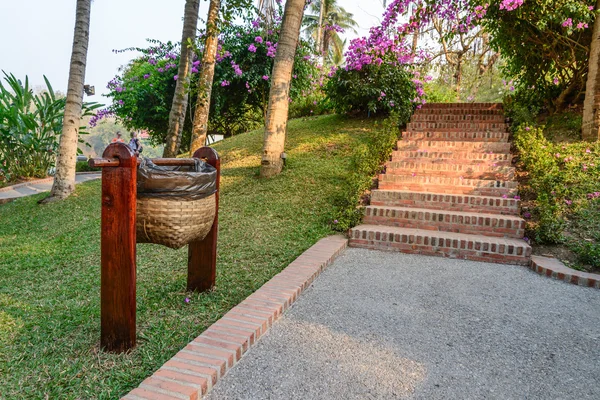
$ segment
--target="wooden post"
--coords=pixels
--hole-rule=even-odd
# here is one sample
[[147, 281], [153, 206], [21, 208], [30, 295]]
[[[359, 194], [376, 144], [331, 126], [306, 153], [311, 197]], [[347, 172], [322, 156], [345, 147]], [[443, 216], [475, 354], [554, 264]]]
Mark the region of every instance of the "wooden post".
[[217, 191], [215, 195], [216, 199], [216, 211], [214, 221], [210, 231], [204, 239], [200, 241], [190, 242], [188, 250], [188, 269], [187, 290], [200, 292], [209, 290], [214, 287], [216, 278], [216, 264], [217, 246], [218, 224], [219, 198], [220, 176], [220, 160], [216, 151], [209, 147], [202, 147], [195, 152], [193, 156], [195, 158], [205, 159], [207, 163], [215, 167], [217, 171], [216, 184]]
[[136, 210], [137, 158], [129, 147], [122, 143], [115, 143], [108, 146], [103, 155], [107, 159], [119, 159], [119, 165], [102, 169], [101, 249], [101, 346], [104, 350], [112, 352], [123, 352], [136, 346], [136, 228], [135, 224]]

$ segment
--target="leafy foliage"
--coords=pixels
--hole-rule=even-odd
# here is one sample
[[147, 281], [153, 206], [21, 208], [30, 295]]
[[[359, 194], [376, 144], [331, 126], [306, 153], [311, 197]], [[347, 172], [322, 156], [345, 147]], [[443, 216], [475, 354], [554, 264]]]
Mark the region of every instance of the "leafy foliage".
[[560, 243], [565, 241], [564, 231], [572, 217], [589, 211], [593, 207], [597, 208], [600, 194], [597, 182], [600, 180], [600, 142], [590, 143], [583, 142], [565, 143], [554, 143], [547, 139], [542, 128], [522, 125], [515, 132], [515, 144], [519, 152], [520, 167], [527, 172], [527, 184], [520, 189], [523, 195], [534, 200], [532, 209], [526, 211], [526, 217], [531, 218], [528, 227], [537, 243]]
[[[62, 131], [62, 125], [65, 103], [65, 98], [57, 98], [48, 80], [44, 77], [47, 87], [45, 92], [35, 95], [29, 84], [28, 76], [23, 83], [12, 74], [4, 73], [6, 86], [0, 82], [0, 180], [11, 181], [23, 178], [45, 177], [54, 165], [58, 146], [58, 140]], [[84, 116], [89, 114], [100, 105], [93, 103], [85, 103], [83, 111]], [[80, 134], [86, 134], [85, 130], [81, 127]]]
[[413, 76], [406, 67], [384, 63], [380, 65], [371, 64], [363, 67], [359, 70], [354, 69], [350, 70], [342, 69], [337, 70], [325, 85], [325, 91], [335, 111], [343, 113], [354, 112], [380, 114], [385, 115], [394, 112], [400, 123], [404, 123], [408, 121], [414, 109], [413, 99], [416, 95], [415, 85], [412, 80]]
[[[228, 25], [221, 30], [213, 87], [209, 125], [209, 134], [221, 134], [227, 137], [256, 128], [262, 124], [265, 118], [273, 64], [278, 36], [279, 25], [268, 27], [257, 21], [247, 21], [240, 25]], [[145, 129], [149, 132], [155, 145], [164, 143], [167, 130], [170, 107], [175, 88], [178, 59], [178, 43], [151, 41], [151, 47], [137, 50], [143, 54], [131, 61], [108, 85], [113, 103], [110, 109], [129, 130]], [[307, 95], [319, 85], [319, 72], [309, 56], [310, 48], [308, 42], [302, 41], [297, 50], [290, 96], [292, 101]], [[191, 119], [197, 98], [199, 61], [202, 57], [202, 34], [196, 44], [196, 54], [190, 86], [190, 103], [183, 130], [182, 151], [187, 151], [192, 127]]]
[[[512, 8], [504, 6], [507, 1], [491, 1], [482, 23], [491, 35], [491, 45], [501, 53], [505, 64], [504, 69], [505, 74], [513, 78], [516, 92], [523, 92], [522, 97], [528, 97], [530, 103], [538, 107], [544, 106], [553, 111], [562, 109], [566, 104], [580, 102], [582, 93], [585, 88], [585, 80], [591, 35], [591, 27], [595, 14], [594, 7], [597, 1], [587, 0], [535, 0], [521, 1]], [[486, 2], [476, 1], [481, 4]]]
[[348, 176], [345, 187], [335, 202], [336, 206], [335, 218], [333, 222], [333, 229], [344, 232], [360, 223], [364, 214], [361, 198], [373, 187], [373, 178], [383, 170], [383, 165], [389, 158], [397, 143], [400, 132], [400, 123], [401, 119], [397, 114], [393, 114], [383, 122], [379, 128], [372, 131], [365, 142], [355, 148], [351, 160], [351, 169], [352, 173]]

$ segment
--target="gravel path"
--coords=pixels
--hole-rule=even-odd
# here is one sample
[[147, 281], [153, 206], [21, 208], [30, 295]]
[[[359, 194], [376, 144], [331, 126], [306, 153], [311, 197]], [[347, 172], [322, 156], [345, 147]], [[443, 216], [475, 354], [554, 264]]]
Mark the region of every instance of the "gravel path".
[[523, 267], [353, 249], [349, 249], [326, 271], [272, 329], [212, 391], [207, 399], [396, 399], [600, 399], [600, 290], [579, 287], [539, 276]]

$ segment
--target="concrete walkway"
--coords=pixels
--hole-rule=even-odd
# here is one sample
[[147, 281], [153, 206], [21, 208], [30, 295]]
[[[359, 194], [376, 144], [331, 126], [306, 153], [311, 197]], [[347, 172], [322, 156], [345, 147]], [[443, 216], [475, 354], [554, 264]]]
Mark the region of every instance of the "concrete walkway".
[[298, 301], [216, 386], [207, 398], [212, 400], [233, 399], [545, 399], [600, 399], [600, 291], [576, 286], [542, 277], [522, 267], [355, 249], [349, 249], [320, 276]]
[[[16, 185], [0, 189], [0, 204], [22, 197], [38, 194], [44, 192], [50, 191], [53, 183], [53, 178], [48, 178]], [[101, 172], [93, 173], [78, 173], [76, 176], [76, 184], [102, 178], [101, 177]]]

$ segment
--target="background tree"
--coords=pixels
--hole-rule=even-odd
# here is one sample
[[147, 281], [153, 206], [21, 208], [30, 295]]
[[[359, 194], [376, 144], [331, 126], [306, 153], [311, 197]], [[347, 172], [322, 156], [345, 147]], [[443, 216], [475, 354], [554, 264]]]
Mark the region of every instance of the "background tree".
[[271, 177], [280, 173], [283, 166], [282, 154], [284, 150], [287, 126], [289, 103], [289, 95], [292, 78], [292, 73], [297, 45], [299, 40], [300, 30], [306, 0], [288, 0], [285, 5], [280, 36], [273, 68], [266, 122], [260, 174], [263, 177]]
[[179, 150], [188, 101], [190, 85], [190, 76], [193, 51], [193, 46], [195, 42], [199, 9], [199, 0], [186, 0], [184, 11], [184, 19], [182, 35], [181, 47], [176, 85], [169, 118], [169, 124], [166, 144], [164, 150], [163, 157], [175, 157], [179, 152]]
[[323, 62], [335, 65], [340, 65], [343, 58], [344, 47], [346, 42], [339, 35], [339, 33], [349, 30], [356, 33], [357, 24], [353, 18], [353, 14], [348, 12], [342, 7], [337, 4], [337, 0], [317, 0], [311, 4], [310, 9], [313, 14], [304, 15], [303, 25], [305, 25], [305, 32], [307, 37], [315, 41], [315, 53], [319, 56], [323, 56], [324, 60]]
[[206, 29], [204, 48], [201, 66], [200, 77], [198, 85], [198, 97], [195, 110], [190, 148], [191, 153], [204, 146], [208, 132], [208, 125], [215, 66], [215, 61], [218, 44], [218, 37], [219, 31], [218, 27], [219, 19], [219, 12], [221, 5], [221, 0], [210, 0]]
[[[593, 28], [588, 66], [588, 72], [584, 102], [582, 128], [582, 137], [584, 140], [595, 141], [600, 139], [600, 18], [595, 18]], [[600, 0], [597, 0], [595, 7], [596, 11], [600, 9]]]
[[42, 201], [43, 203], [66, 198], [75, 190], [76, 159], [78, 142], [78, 136], [81, 120], [86, 65], [89, 36], [91, 5], [91, 0], [77, 0], [76, 7], [76, 16], [67, 93], [63, 123], [56, 165], [56, 172], [50, 195]]

